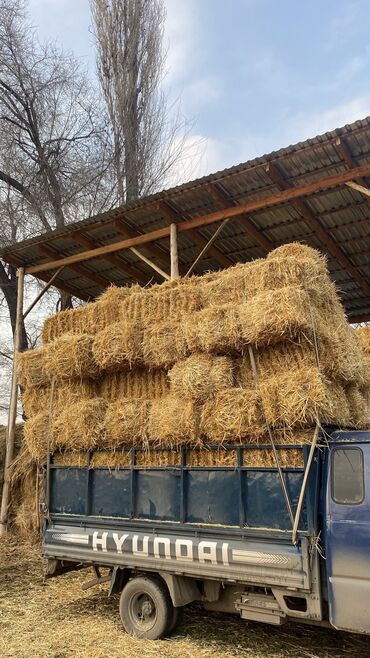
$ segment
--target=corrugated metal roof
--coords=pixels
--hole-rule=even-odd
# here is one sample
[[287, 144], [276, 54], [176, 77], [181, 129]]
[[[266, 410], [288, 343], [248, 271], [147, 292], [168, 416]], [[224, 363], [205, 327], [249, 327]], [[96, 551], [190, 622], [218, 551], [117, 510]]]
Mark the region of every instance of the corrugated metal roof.
[[[18, 266], [32, 266], [82, 252], [89, 248], [80, 243], [87, 240], [95, 247], [117, 242], [129, 235], [139, 235], [167, 226], [172, 220], [185, 221], [215, 212], [228, 205], [236, 205], [267, 197], [284, 189], [265, 168], [268, 164], [279, 172], [287, 187], [298, 187], [347, 170], [350, 165], [338, 143], [339, 136], [354, 167], [370, 163], [370, 117], [344, 127], [185, 184], [136, 201], [5, 248], [0, 253], [3, 260]], [[224, 228], [213, 247], [195, 268], [196, 273], [258, 258], [266, 254], [266, 250], [294, 240], [302, 241], [326, 253], [332, 277], [338, 284], [349, 316], [357, 319], [370, 317], [370, 300], [368, 284], [370, 280], [370, 199], [344, 185], [307, 195], [304, 200], [305, 209], [315, 217], [343, 255], [342, 259], [314, 229], [298, 202], [289, 201], [251, 212], [248, 216], [261, 237], [258, 241], [243, 225], [243, 217], [235, 218]], [[58, 279], [59, 284], [83, 299], [94, 298], [109, 284], [125, 285], [133, 281], [144, 283], [161, 280], [160, 276], [129, 250], [119, 252], [65, 268]], [[179, 265], [186, 271], [217, 228], [217, 224], [178, 234]], [[169, 250], [168, 237], [140, 247], [141, 251], [163, 269], [169, 269]], [[347, 258], [359, 276], [355, 276], [345, 264]], [[52, 273], [44, 272], [40, 277], [47, 280]]]

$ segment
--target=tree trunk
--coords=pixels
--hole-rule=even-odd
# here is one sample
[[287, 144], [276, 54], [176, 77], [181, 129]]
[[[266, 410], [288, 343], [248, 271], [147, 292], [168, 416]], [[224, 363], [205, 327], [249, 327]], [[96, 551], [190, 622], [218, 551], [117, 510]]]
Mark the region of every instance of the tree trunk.
[[[11, 323], [13, 338], [14, 339], [16, 323], [17, 295], [17, 281], [16, 270], [13, 266], [9, 266], [7, 273], [4, 266], [0, 261], [0, 287], [3, 293], [7, 303]], [[20, 351], [24, 351], [28, 349], [29, 345], [24, 322], [22, 319], [20, 342]]]

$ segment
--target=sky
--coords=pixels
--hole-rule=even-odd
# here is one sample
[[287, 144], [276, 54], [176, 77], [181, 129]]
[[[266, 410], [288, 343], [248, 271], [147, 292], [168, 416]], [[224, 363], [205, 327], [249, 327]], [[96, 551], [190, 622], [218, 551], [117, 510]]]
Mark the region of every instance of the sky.
[[[201, 143], [202, 158], [192, 171], [193, 177], [213, 172], [338, 127], [370, 114], [370, 16], [368, 0], [195, 0], [165, 0], [167, 12], [165, 43], [168, 52], [166, 68], [165, 88], [170, 98], [180, 99], [182, 112], [191, 123], [189, 142]], [[29, 13], [42, 38], [54, 40], [66, 49], [73, 50], [94, 75], [95, 59], [88, 0], [29, 0]]]

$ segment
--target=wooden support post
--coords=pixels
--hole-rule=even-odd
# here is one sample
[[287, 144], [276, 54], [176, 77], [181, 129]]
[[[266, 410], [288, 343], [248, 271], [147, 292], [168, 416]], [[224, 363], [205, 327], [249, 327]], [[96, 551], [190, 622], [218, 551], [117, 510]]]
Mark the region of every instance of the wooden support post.
[[134, 254], [158, 273], [166, 280], [170, 280], [171, 278], [168, 274], [157, 265], [151, 260], [144, 255], [138, 250], [132, 246], [131, 250]]
[[36, 305], [38, 302], [52, 285], [53, 283], [60, 273], [64, 268], [64, 266], [62, 266], [56, 271], [50, 279], [37, 296], [26, 310], [23, 315], [23, 321], [31, 311]]
[[213, 235], [205, 245], [195, 260], [186, 273], [185, 278], [189, 276], [203, 256], [210, 248], [224, 227], [230, 220], [227, 217], [217, 229]]
[[177, 239], [177, 226], [175, 223], [171, 223], [170, 228], [170, 247], [171, 269], [171, 280], [179, 278], [178, 250]]
[[0, 519], [0, 536], [4, 536], [7, 531], [8, 514], [10, 502], [10, 466], [12, 462], [14, 453], [15, 433], [17, 410], [18, 387], [17, 383], [16, 356], [19, 351], [21, 340], [21, 332], [23, 313], [24, 275], [24, 268], [20, 268], [16, 271], [18, 276], [17, 295], [16, 324], [14, 338], [14, 346], [12, 376], [10, 404], [9, 408], [7, 432], [6, 443], [6, 453], [4, 471], [4, 479], [1, 504]]

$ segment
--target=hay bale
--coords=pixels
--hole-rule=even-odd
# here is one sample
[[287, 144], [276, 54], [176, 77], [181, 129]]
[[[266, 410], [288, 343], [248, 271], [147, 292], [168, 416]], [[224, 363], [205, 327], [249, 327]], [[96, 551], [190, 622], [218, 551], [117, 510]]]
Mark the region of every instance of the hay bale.
[[181, 464], [181, 452], [178, 450], [156, 450], [147, 449], [136, 452], [136, 465], [144, 468], [163, 467], [177, 466]]
[[357, 328], [356, 333], [355, 331], [359, 343], [362, 349], [365, 354], [370, 356], [370, 326], [363, 326], [365, 327], [361, 327]]
[[255, 390], [246, 390], [234, 387], [218, 393], [215, 398], [206, 402], [203, 407], [201, 418], [201, 433], [206, 436], [211, 443], [229, 443], [254, 442], [265, 430], [265, 426], [260, 406], [259, 396]]
[[45, 368], [45, 362], [46, 348], [36, 348], [34, 349], [25, 351], [16, 355], [17, 376], [19, 385], [23, 387], [36, 386], [41, 386], [46, 385], [50, 380]]
[[131, 322], [118, 322], [108, 326], [96, 335], [93, 345], [93, 354], [96, 362], [101, 371], [118, 371], [127, 369], [142, 364], [143, 359], [142, 352], [142, 332], [137, 323]]
[[147, 442], [147, 431], [150, 406], [150, 401], [143, 399], [137, 399], [125, 400], [123, 399], [116, 402], [108, 404], [105, 421], [106, 436], [104, 442], [104, 446], [117, 447], [125, 445], [134, 446], [138, 446]]
[[370, 386], [361, 387], [356, 384], [352, 384], [346, 388], [346, 393], [350, 414], [350, 419], [349, 423], [351, 427], [365, 430], [370, 428]]
[[321, 298], [323, 291], [328, 280], [328, 276], [325, 259], [318, 255], [313, 258], [310, 253], [311, 249], [308, 253], [292, 253], [285, 256], [277, 254], [271, 259], [259, 259], [249, 263], [239, 264], [218, 273], [209, 281], [205, 281], [203, 277], [200, 281], [203, 289], [204, 306], [219, 306], [224, 304], [226, 298], [231, 303], [236, 305], [248, 302], [251, 298], [261, 293], [278, 289], [289, 286], [302, 286], [317, 298]]
[[344, 388], [338, 384], [326, 381], [320, 373], [316, 366], [308, 368], [299, 368], [277, 373], [259, 381], [259, 391], [264, 412], [269, 423], [273, 426], [291, 428], [298, 426], [302, 427], [314, 425], [318, 418], [323, 424], [334, 424], [345, 427], [349, 421], [349, 410]]
[[184, 360], [177, 362], [168, 373], [171, 389], [171, 393], [176, 396], [190, 398], [199, 401], [203, 401], [210, 397], [214, 396], [219, 390], [232, 387], [234, 383], [233, 362], [229, 357], [221, 356], [213, 356], [206, 354], [193, 354]]
[[165, 447], [172, 447], [192, 443], [196, 443], [199, 439], [199, 411], [195, 404], [191, 401], [184, 401], [176, 397], [168, 396], [160, 400], [156, 400], [152, 402], [149, 414], [148, 427], [148, 439], [150, 444], [154, 444]]
[[237, 467], [237, 454], [235, 450], [227, 450], [221, 446], [216, 450], [212, 450], [205, 446], [203, 447], [186, 449], [186, 465], [192, 467], [208, 467], [212, 468], [217, 467]]
[[113, 402], [122, 398], [133, 399], [143, 398], [150, 399], [157, 399], [162, 398], [169, 393], [169, 383], [166, 369], [160, 369], [151, 370], [143, 368], [136, 368], [127, 372], [113, 373], [103, 376], [99, 382], [98, 391], [98, 395], [109, 402]]
[[58, 379], [84, 378], [85, 377], [92, 378], [98, 375], [99, 370], [94, 358], [92, 349], [94, 340], [93, 336], [86, 334], [72, 335], [74, 334], [65, 334], [56, 340], [50, 343], [45, 350], [44, 363], [45, 370], [50, 380], [54, 376]]
[[[75, 402], [82, 398], [92, 398], [96, 396], [97, 392], [97, 381], [86, 379], [76, 379], [72, 380], [56, 382], [54, 388], [52, 404], [52, 414], [58, 414], [69, 404]], [[34, 416], [49, 409], [51, 388], [50, 385], [41, 387], [30, 387], [25, 389], [22, 393], [22, 405], [27, 418]]]
[[38, 509], [36, 504], [37, 498], [37, 487], [41, 485], [37, 478], [37, 467], [33, 459], [28, 450], [23, 448], [18, 456], [12, 463], [10, 475], [10, 483], [12, 495], [11, 526], [20, 537], [30, 541], [37, 541], [39, 537], [39, 530], [40, 526]]
[[60, 414], [53, 419], [53, 444], [55, 449], [84, 450], [102, 445], [104, 444], [105, 436], [105, 417], [107, 409], [107, 402], [99, 397], [91, 400], [86, 400], [82, 399], [66, 406]]
[[[256, 468], [277, 468], [276, 462], [272, 448], [260, 448], [258, 449], [251, 449], [243, 450], [243, 462], [244, 466]], [[303, 451], [298, 448], [277, 448], [278, 459], [281, 468], [304, 468], [304, 460]]]
[[284, 261], [286, 258], [293, 257], [298, 261], [304, 262], [308, 260], [313, 260], [326, 270], [326, 257], [319, 251], [305, 244], [298, 242], [291, 242], [293, 243], [284, 244], [269, 252], [265, 258], [269, 261], [278, 259]]
[[183, 330], [189, 352], [205, 352], [219, 354], [232, 355], [242, 351], [243, 346], [243, 342], [241, 338], [241, 332], [238, 308], [231, 304], [225, 304], [221, 306], [211, 306], [184, 318], [183, 326]]
[[140, 286], [135, 285], [131, 287], [120, 287], [110, 286], [97, 300], [80, 307], [73, 309], [66, 309], [45, 320], [42, 331], [42, 342], [44, 345], [68, 333], [76, 335], [83, 334], [88, 334], [95, 335], [97, 331], [103, 330], [107, 326], [120, 320], [120, 305], [128, 297], [139, 289], [140, 291]]
[[52, 432], [52, 428], [49, 429], [49, 414], [44, 412], [25, 420], [24, 429], [24, 439], [28, 451], [34, 460], [39, 463], [45, 463], [47, 454], [48, 440], [49, 438], [50, 446], [50, 450], [53, 450], [54, 446]]
[[308, 294], [303, 288], [296, 286], [288, 286], [277, 290], [267, 291], [255, 296], [248, 303], [237, 306], [237, 311], [241, 336], [244, 342], [253, 344], [257, 346], [265, 346], [286, 340], [293, 340], [302, 334], [311, 336], [313, 332], [312, 318], [310, 312], [311, 302]]
[[163, 322], [156, 322], [144, 327], [143, 338], [143, 357], [146, 366], [150, 368], [167, 368], [173, 365], [177, 361], [188, 355], [189, 351], [186, 340], [183, 325], [179, 322], [168, 320]]
[[121, 311], [121, 318], [125, 321], [131, 321], [146, 324], [150, 323], [157, 324], [165, 323], [170, 319], [175, 322], [181, 321], [184, 315], [195, 312], [201, 308], [203, 303], [202, 289], [200, 284], [202, 280], [195, 278], [172, 281], [143, 290], [139, 293], [133, 294], [125, 300], [123, 302], [120, 307]]

